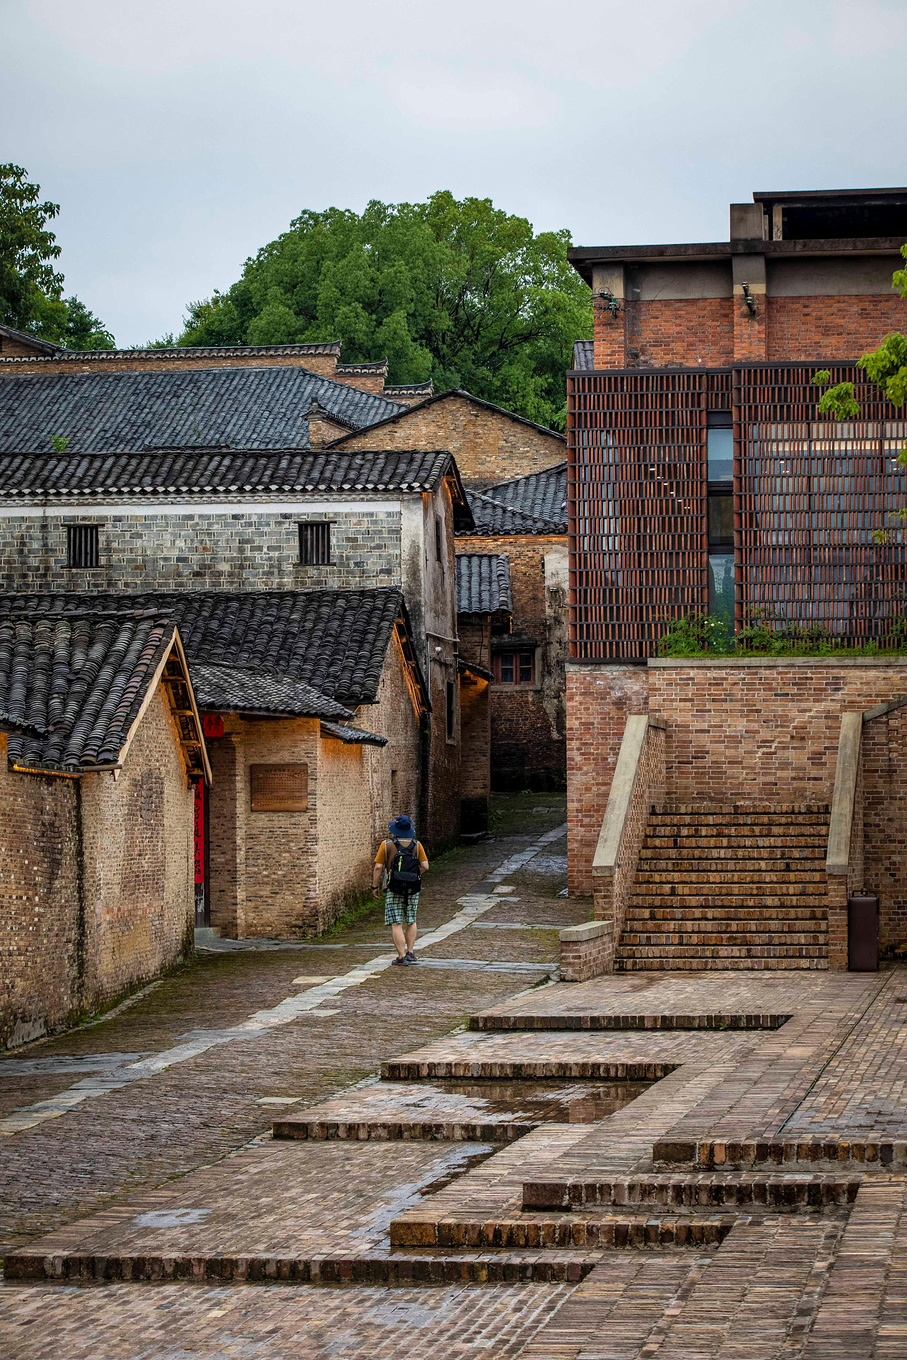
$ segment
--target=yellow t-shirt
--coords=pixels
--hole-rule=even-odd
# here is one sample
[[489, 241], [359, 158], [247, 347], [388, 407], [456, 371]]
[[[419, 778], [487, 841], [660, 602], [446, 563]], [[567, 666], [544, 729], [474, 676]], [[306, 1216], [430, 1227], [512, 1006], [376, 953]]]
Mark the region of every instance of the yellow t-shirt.
[[[375, 858], [375, 863], [379, 865], [384, 866], [386, 862], [387, 848], [388, 841], [382, 841]], [[420, 864], [427, 864], [427, 857], [421, 842], [416, 841], [416, 853]]]

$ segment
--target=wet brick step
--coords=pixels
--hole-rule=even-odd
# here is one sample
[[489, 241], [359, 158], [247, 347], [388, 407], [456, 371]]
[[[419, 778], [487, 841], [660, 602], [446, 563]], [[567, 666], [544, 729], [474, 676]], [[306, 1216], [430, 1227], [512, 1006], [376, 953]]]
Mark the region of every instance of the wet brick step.
[[421, 1060], [413, 1058], [390, 1060], [381, 1065], [381, 1075], [384, 1080], [415, 1081], [435, 1079], [526, 1080], [559, 1079], [605, 1081], [657, 1082], [675, 1070], [678, 1064], [666, 1062], [618, 1062], [603, 1060], [557, 1058], [549, 1060], [539, 1059], [441, 1059]]
[[653, 1176], [606, 1180], [538, 1180], [523, 1183], [522, 1201], [524, 1210], [581, 1208], [597, 1205], [651, 1205], [694, 1208], [759, 1205], [788, 1210], [816, 1209], [853, 1203], [862, 1182], [862, 1177], [806, 1176], [749, 1176], [745, 1174], [738, 1176], [716, 1174], [678, 1177]]
[[827, 1136], [817, 1138], [786, 1139], [776, 1138], [730, 1141], [705, 1138], [697, 1140], [660, 1140], [653, 1144], [653, 1159], [656, 1163], [670, 1165], [680, 1164], [704, 1169], [719, 1168], [741, 1168], [776, 1165], [820, 1167], [816, 1164], [830, 1163], [840, 1167], [866, 1167], [884, 1171], [907, 1168], [907, 1140], [877, 1140], [855, 1137]]
[[356, 1284], [402, 1285], [460, 1283], [579, 1282], [603, 1259], [603, 1252], [500, 1252], [464, 1253], [453, 1256], [440, 1253], [408, 1254], [378, 1252], [356, 1255], [275, 1256], [214, 1254], [206, 1255], [125, 1255], [45, 1254], [25, 1250], [6, 1256], [5, 1279], [25, 1283], [66, 1282], [84, 1284], [123, 1282], [223, 1284], [302, 1284], [334, 1286]]
[[515, 1031], [538, 1030], [560, 1031], [713, 1030], [771, 1030], [779, 1028], [791, 1018], [791, 1014], [759, 1013], [728, 1013], [683, 1014], [662, 1013], [634, 1014], [579, 1013], [575, 1014], [509, 1014], [489, 1013], [470, 1016], [469, 1029], [473, 1031]]
[[737, 1221], [736, 1217], [674, 1213], [657, 1215], [632, 1209], [622, 1213], [592, 1213], [550, 1216], [489, 1217], [477, 1218], [446, 1216], [415, 1210], [401, 1215], [390, 1223], [391, 1247], [467, 1249], [497, 1248], [501, 1249], [542, 1250], [565, 1248], [609, 1249], [655, 1247], [701, 1247], [719, 1244]]

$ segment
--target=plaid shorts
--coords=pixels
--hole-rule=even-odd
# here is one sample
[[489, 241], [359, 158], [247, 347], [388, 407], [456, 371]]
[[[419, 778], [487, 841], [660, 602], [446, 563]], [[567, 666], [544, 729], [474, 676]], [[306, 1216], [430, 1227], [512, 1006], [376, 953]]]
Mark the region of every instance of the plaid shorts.
[[410, 895], [408, 899], [403, 895], [387, 890], [385, 898], [385, 925], [392, 925], [415, 924], [420, 893], [417, 892]]

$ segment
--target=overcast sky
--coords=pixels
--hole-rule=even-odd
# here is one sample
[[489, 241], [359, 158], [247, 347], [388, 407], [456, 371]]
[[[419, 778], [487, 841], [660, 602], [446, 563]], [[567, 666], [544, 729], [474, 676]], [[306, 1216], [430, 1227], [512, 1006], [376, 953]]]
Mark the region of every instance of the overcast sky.
[[246, 257], [283, 230], [300, 210], [334, 205], [361, 210], [369, 199], [418, 201], [437, 189], [492, 198], [498, 207], [527, 216], [538, 229], [568, 227], [577, 245], [727, 239], [727, 205], [758, 190], [907, 184], [907, 0], [571, 0], [460, 0], [442, 5], [391, 0], [152, 0], [0, 0], [0, 159], [20, 163], [62, 209], [56, 225], [67, 292], [78, 294], [128, 346], [180, 329], [185, 304], [236, 280]]

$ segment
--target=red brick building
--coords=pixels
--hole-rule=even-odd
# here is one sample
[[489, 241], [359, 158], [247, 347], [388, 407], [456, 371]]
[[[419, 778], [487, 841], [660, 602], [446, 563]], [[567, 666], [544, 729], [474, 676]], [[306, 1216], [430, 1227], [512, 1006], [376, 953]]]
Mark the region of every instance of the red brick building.
[[[593, 289], [594, 340], [579, 344], [568, 382], [568, 495], [570, 526], [570, 663], [568, 667], [568, 773], [573, 891], [594, 891], [602, 929], [588, 947], [602, 967], [847, 966], [843, 923], [847, 892], [867, 888], [882, 896], [882, 944], [901, 945], [907, 892], [907, 854], [893, 853], [878, 807], [899, 794], [897, 695], [907, 688], [904, 661], [860, 658], [851, 663], [741, 659], [651, 662], [671, 619], [706, 615], [723, 620], [731, 633], [756, 624], [781, 632], [819, 631], [842, 646], [886, 645], [897, 637], [907, 602], [907, 540], [889, 516], [904, 500], [904, 476], [896, 458], [907, 437], [907, 421], [864, 380], [855, 362], [892, 330], [907, 330], [907, 304], [891, 283], [907, 233], [907, 189], [756, 194], [752, 204], [731, 205], [728, 242], [574, 249], [571, 261]], [[861, 415], [845, 425], [818, 415], [815, 372], [828, 368], [833, 382], [854, 381]], [[819, 713], [835, 732], [813, 730]]]

